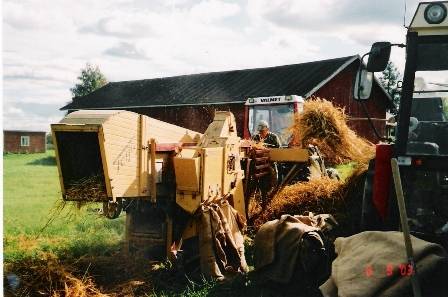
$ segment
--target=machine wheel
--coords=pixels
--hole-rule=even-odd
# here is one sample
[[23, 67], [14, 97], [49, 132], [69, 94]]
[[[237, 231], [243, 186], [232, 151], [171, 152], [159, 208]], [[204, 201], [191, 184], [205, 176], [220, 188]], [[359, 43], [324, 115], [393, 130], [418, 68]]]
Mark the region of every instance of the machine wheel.
[[122, 204], [121, 200], [119, 200], [115, 202], [113, 201], [107, 201], [103, 202], [103, 215], [110, 219], [117, 219], [120, 214], [122, 210]]

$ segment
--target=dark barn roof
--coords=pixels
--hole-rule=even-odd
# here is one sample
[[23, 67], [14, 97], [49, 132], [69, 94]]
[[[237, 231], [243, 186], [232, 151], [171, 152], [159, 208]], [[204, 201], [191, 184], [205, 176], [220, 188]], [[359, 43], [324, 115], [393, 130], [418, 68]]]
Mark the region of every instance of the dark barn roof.
[[45, 134], [48, 132], [43, 131], [39, 131], [23, 130], [3, 130], [4, 133], [40, 133]]
[[339, 58], [305, 63], [272, 67], [198, 74], [130, 81], [112, 82], [88, 95], [83, 97], [76, 98], [70, 103], [61, 110], [123, 108], [157, 106], [210, 104], [243, 102], [249, 97], [254, 97], [291, 94], [300, 95], [306, 98], [311, 95], [342, 70], [355, 61], [360, 59], [358, 55]]

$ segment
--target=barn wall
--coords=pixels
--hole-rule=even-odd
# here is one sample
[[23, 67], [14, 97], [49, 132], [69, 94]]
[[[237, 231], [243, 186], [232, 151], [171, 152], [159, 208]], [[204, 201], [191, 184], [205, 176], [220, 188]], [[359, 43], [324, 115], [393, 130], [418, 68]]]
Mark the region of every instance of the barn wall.
[[[17, 153], [42, 153], [46, 151], [46, 141], [45, 137], [46, 133], [44, 132], [33, 132], [11, 131], [4, 131], [4, 152]], [[27, 147], [23, 147], [19, 144], [21, 144], [21, 136], [30, 136], [30, 145]]]
[[[361, 119], [357, 119], [349, 120], [349, 126], [353, 129], [360, 135], [375, 143], [379, 141], [375, 135], [364, 113], [360, 102], [353, 99], [353, 90], [355, 81], [355, 77], [359, 63], [355, 61], [335, 77], [326, 84], [313, 95], [330, 100], [336, 105], [345, 109], [346, 114], [354, 118], [363, 118]], [[386, 107], [385, 103], [387, 99], [380, 87], [376, 84], [374, 84], [371, 98], [364, 102], [371, 118], [376, 119], [385, 119], [386, 113]], [[384, 136], [386, 132], [385, 129], [385, 121], [379, 120], [373, 120], [375, 126], [380, 134], [380, 135]]]

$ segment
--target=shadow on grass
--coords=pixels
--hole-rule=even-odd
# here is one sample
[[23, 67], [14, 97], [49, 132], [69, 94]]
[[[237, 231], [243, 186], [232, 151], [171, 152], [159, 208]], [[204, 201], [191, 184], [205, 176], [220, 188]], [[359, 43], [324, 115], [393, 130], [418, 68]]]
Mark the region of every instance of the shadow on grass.
[[47, 296], [59, 295], [94, 296], [100, 296], [100, 293], [113, 294], [117, 296], [145, 296], [153, 291], [149, 275], [150, 267], [148, 261], [127, 257], [121, 250], [121, 243], [109, 244], [86, 242], [80, 241], [64, 250], [52, 251], [42, 251], [36, 254], [4, 263], [4, 290], [5, 296], [33, 296], [33, 292], [38, 292]]
[[189, 278], [184, 275], [179, 275], [175, 278], [176, 273], [172, 272], [170, 276], [168, 271], [151, 274], [154, 289], [150, 296], [159, 297], [172, 297], [176, 296], [193, 297], [212, 296], [217, 297], [238, 296], [257, 297], [261, 296], [270, 297], [323, 297], [318, 288], [309, 288], [299, 287], [293, 284], [284, 284], [281, 286], [278, 284], [268, 282], [264, 279], [260, 278], [256, 272], [252, 271], [244, 275], [239, 275], [232, 279], [222, 283], [212, 280], [203, 278], [197, 279], [193, 279]]
[[[189, 297], [216, 296], [267, 296], [322, 296], [309, 292], [303, 295], [303, 288], [291, 290], [286, 290], [273, 286], [266, 285], [264, 281], [260, 280], [255, 272], [251, 272], [245, 275], [240, 275], [229, 281], [221, 283], [200, 276], [196, 277], [188, 276], [174, 264], [167, 262], [155, 262], [142, 258], [127, 255], [123, 252], [121, 243], [108, 244], [85, 242], [81, 241], [54, 254], [50, 252], [44, 252], [37, 255], [6, 263], [4, 267], [5, 296], [26, 296], [31, 292], [42, 292], [49, 296], [56, 292], [63, 295], [67, 290], [77, 289], [80, 296], [98, 296], [95, 292], [117, 296], [143, 296], [166, 297], [182, 296]], [[14, 284], [20, 284], [13, 290]]]
[[5, 296], [32, 296], [35, 291], [47, 296], [58, 295], [64, 295], [77, 289], [77, 296], [98, 296], [98, 292], [115, 296], [206, 296], [214, 290], [217, 295], [225, 291], [215, 289], [216, 282], [198, 278], [193, 281], [169, 262], [155, 262], [141, 257], [129, 256], [123, 252], [122, 243], [108, 244], [80, 240], [67, 247], [59, 250], [51, 249], [46, 251], [44, 250], [36, 254], [6, 262], [4, 268], [4, 290]]
[[35, 165], [52, 166], [56, 166], [56, 160], [54, 156], [49, 156], [44, 158], [33, 160], [35, 161], [29, 162], [28, 161], [27, 165]]

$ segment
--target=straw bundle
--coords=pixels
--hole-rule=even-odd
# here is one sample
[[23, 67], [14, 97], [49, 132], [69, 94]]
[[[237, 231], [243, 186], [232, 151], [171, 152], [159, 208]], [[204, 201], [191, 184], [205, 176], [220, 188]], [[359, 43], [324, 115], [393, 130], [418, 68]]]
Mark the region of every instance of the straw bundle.
[[274, 197], [266, 208], [262, 212], [255, 222], [255, 225], [260, 225], [267, 221], [277, 218], [284, 214], [301, 214], [306, 211], [311, 211], [315, 213], [333, 213], [335, 208], [337, 208], [343, 201], [343, 191], [342, 182], [326, 177], [319, 179], [314, 179], [307, 182], [301, 182], [291, 185], [286, 186], [283, 190]]
[[108, 199], [105, 188], [104, 183], [104, 177], [100, 175], [95, 175], [78, 180], [69, 184], [66, 194], [65, 199], [71, 201], [89, 201], [94, 202], [103, 201]]
[[341, 164], [353, 161], [360, 163], [366, 163], [374, 157], [374, 147], [372, 143], [356, 135], [356, 133], [347, 126], [347, 118], [343, 109], [334, 106], [331, 102], [324, 99], [314, 98], [306, 101], [305, 100], [303, 112], [298, 114], [295, 119], [293, 127], [291, 128], [293, 135], [293, 144], [306, 147], [310, 144], [317, 146], [322, 154], [326, 163], [330, 165]]
[[10, 276], [17, 275], [19, 281], [19, 285], [14, 291], [10, 288], [6, 287], [6, 294], [10, 293], [16, 296], [33, 296], [37, 295], [59, 297], [59, 296], [82, 297], [87, 296], [102, 297], [107, 295], [101, 293], [96, 287], [91, 277], [86, 276], [79, 278], [74, 275], [74, 267], [67, 265], [62, 265], [58, 259], [53, 254], [44, 254], [38, 259], [28, 259], [17, 262], [6, 264], [5, 270], [5, 274]]
[[266, 208], [261, 211], [254, 221], [255, 228], [258, 228], [267, 221], [279, 218], [284, 214], [303, 214], [307, 212], [332, 214], [341, 226], [344, 232], [349, 233], [356, 227], [356, 213], [359, 209], [360, 198], [362, 194], [361, 188], [364, 174], [366, 171], [366, 166], [358, 166], [347, 180], [341, 181], [325, 177], [304, 182], [301, 182], [287, 186], [272, 199]]
[[[153, 280], [159, 275], [151, 270], [150, 262], [141, 258], [129, 258], [119, 252], [106, 256], [94, 256], [86, 255], [79, 258], [67, 258], [61, 259], [51, 253], [41, 253], [35, 258], [26, 258], [5, 264], [5, 296], [45, 296], [60, 297], [64, 296], [73, 297], [98, 297], [145, 296], [150, 292], [154, 291]], [[167, 274], [163, 274], [164, 280], [170, 282], [171, 288], [177, 279], [167, 279]], [[14, 277], [17, 287], [13, 289], [12, 285]]]

